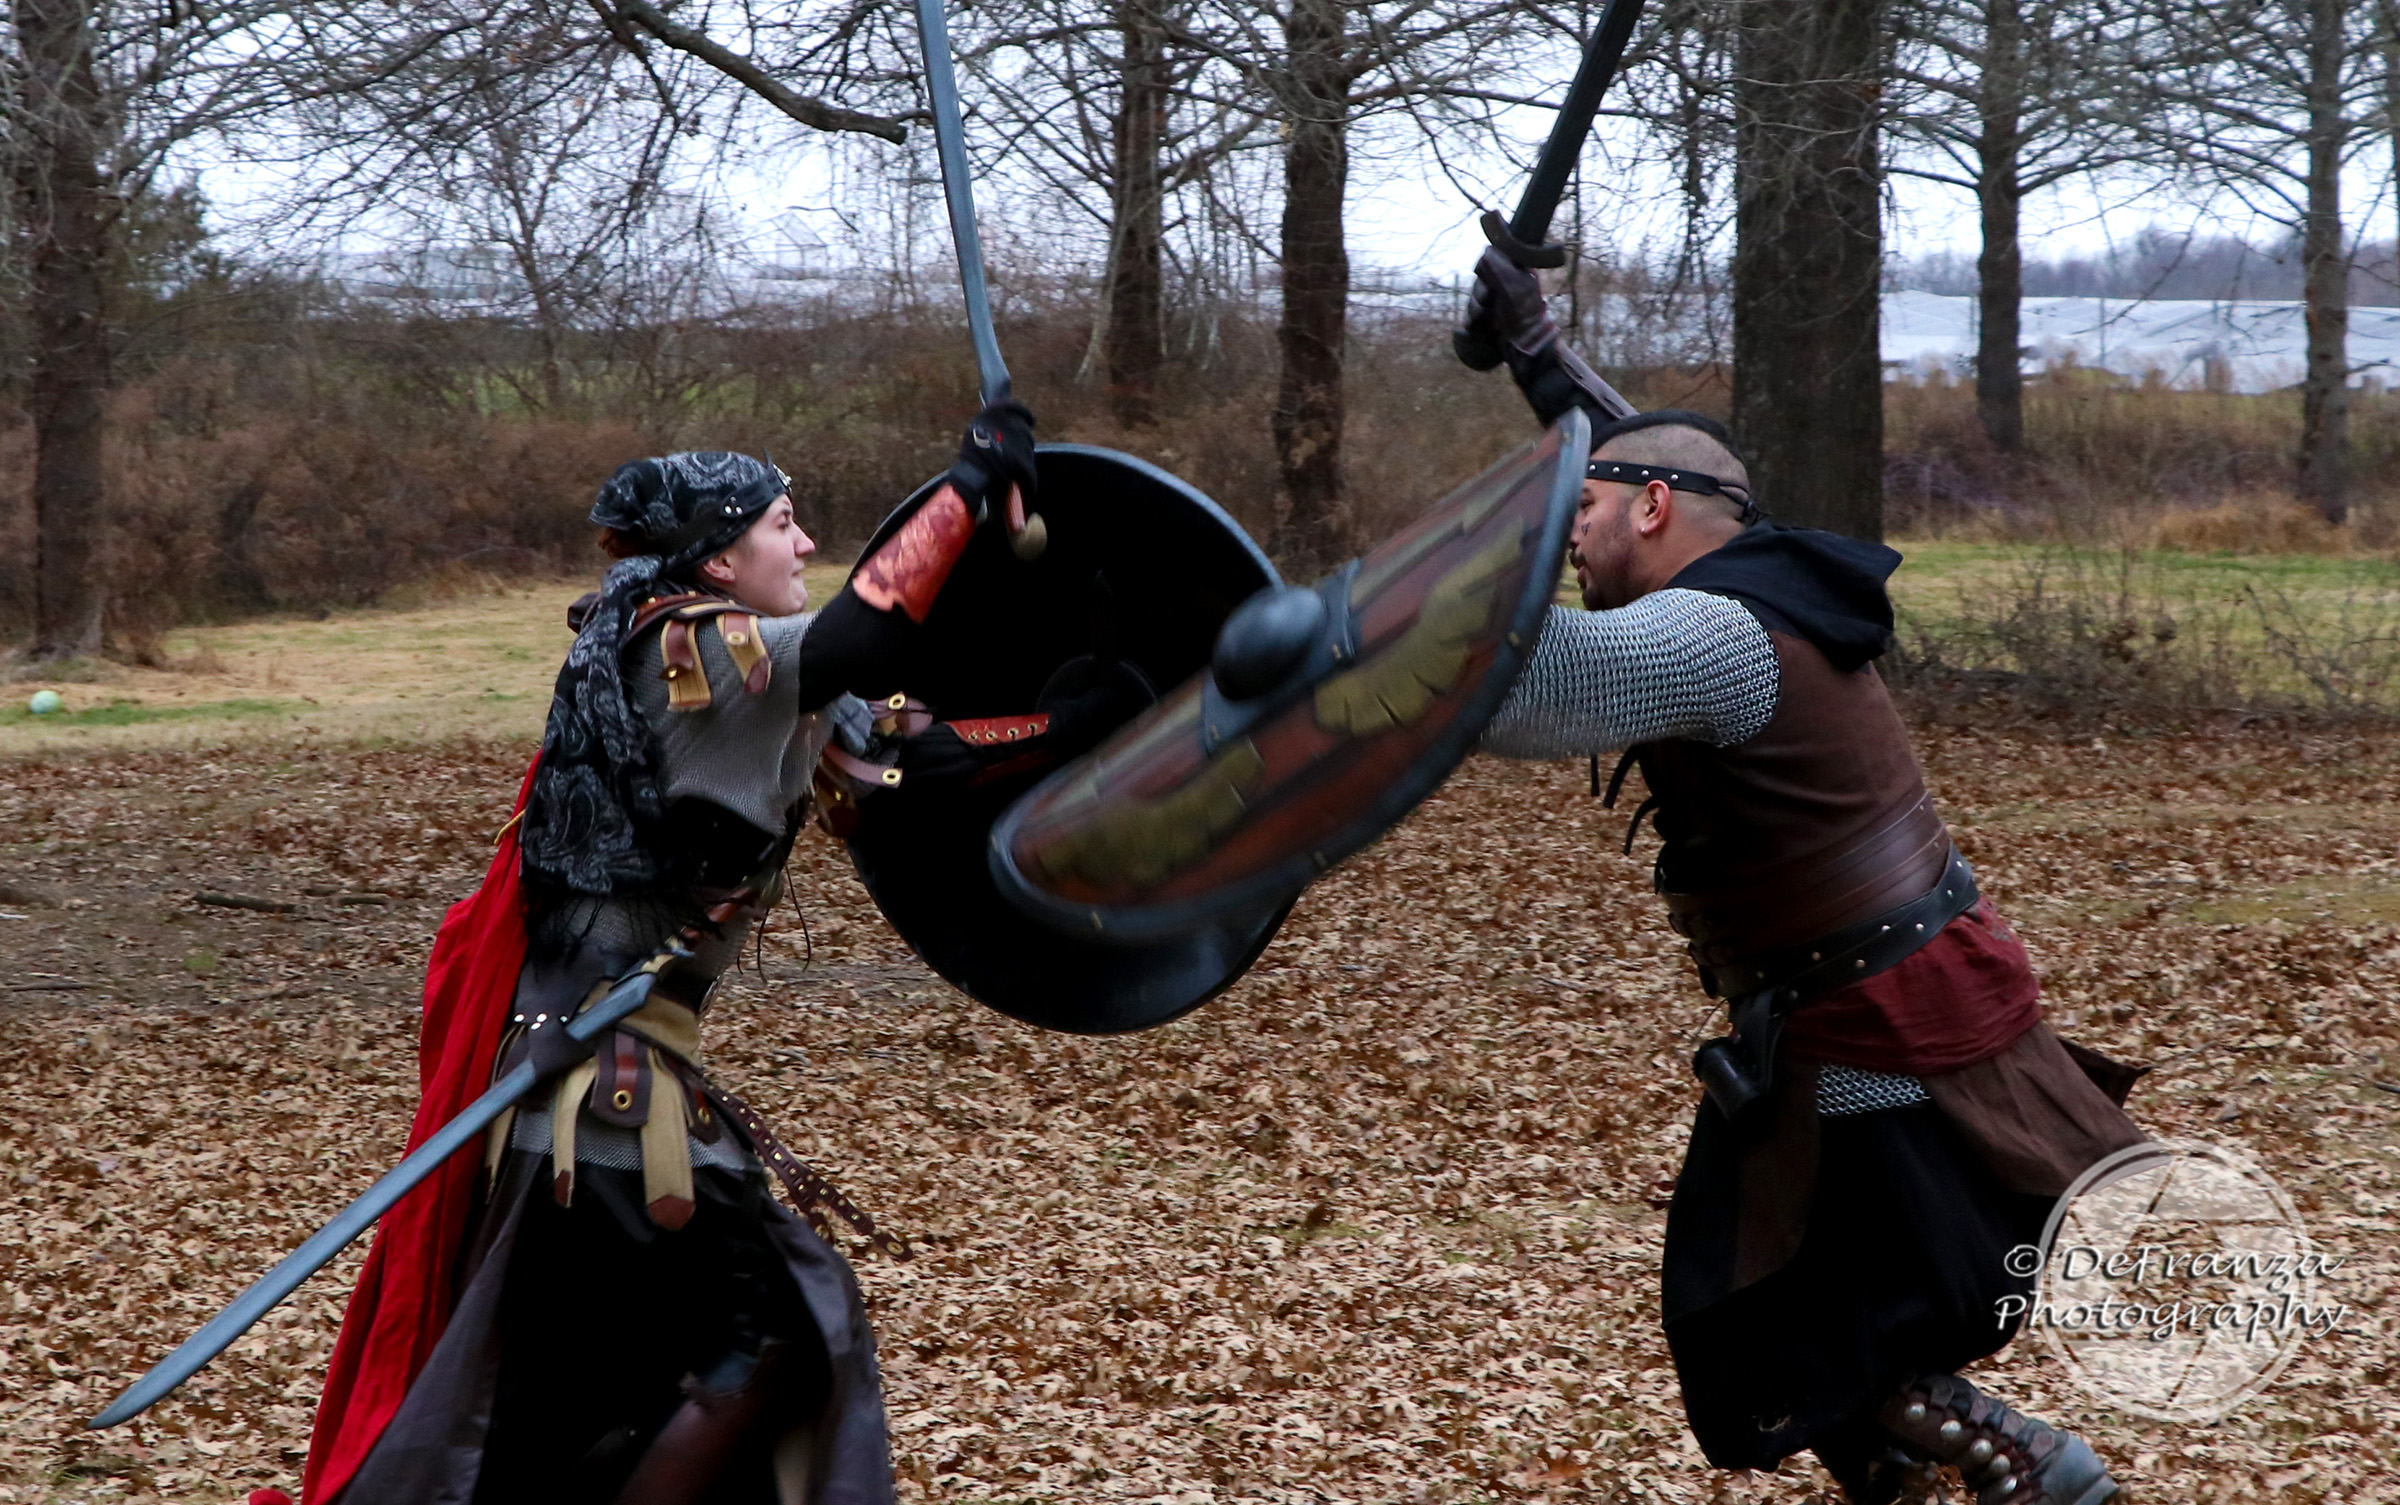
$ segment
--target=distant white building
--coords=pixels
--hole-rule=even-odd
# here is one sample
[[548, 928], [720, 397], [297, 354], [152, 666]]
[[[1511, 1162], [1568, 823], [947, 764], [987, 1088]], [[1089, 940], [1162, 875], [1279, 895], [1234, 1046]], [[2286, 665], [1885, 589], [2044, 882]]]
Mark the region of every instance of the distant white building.
[[324, 271], [326, 283], [346, 296], [395, 303], [430, 303], [458, 310], [505, 303], [521, 295], [524, 284], [504, 246], [488, 244], [457, 244], [332, 254], [325, 258]]
[[[2173, 387], [2253, 393], [2297, 385], [2305, 374], [2306, 329], [2303, 305], [2298, 302], [2110, 299], [2083, 297], [2032, 297], [2022, 302], [2021, 343], [2028, 373], [2070, 363], [2140, 381], [2155, 378]], [[1977, 339], [1977, 304], [1971, 297], [1899, 291], [1885, 295], [1882, 311], [1883, 361], [1901, 373], [1943, 370], [1959, 375], [1971, 372]], [[2352, 307], [2347, 347], [2352, 386], [2400, 386], [2400, 307]]]
[[731, 248], [731, 259], [747, 275], [761, 281], [807, 281], [826, 277], [830, 271], [830, 249], [801, 210], [789, 209], [765, 221], [758, 234]]

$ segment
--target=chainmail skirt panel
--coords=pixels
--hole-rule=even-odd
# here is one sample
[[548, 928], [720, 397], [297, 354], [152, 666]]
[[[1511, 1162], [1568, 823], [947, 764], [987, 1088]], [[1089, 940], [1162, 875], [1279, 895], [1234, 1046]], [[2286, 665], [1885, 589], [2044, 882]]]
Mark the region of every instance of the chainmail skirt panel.
[[1871, 1071], [1826, 1062], [1818, 1068], [1816, 1110], [1820, 1116], [1832, 1117], [1871, 1112], [1930, 1101], [1922, 1082], [1916, 1077]]

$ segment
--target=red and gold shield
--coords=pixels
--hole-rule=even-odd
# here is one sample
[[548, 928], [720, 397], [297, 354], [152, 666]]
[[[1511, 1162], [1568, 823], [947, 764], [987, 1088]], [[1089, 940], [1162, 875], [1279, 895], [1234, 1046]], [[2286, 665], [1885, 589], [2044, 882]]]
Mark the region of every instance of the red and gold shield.
[[1154, 941], [1288, 900], [1319, 874], [1376, 839], [1425, 799], [1469, 752], [1511, 688], [1553, 597], [1588, 448], [1588, 420], [1577, 410], [1532, 446], [1457, 489], [1396, 537], [1307, 590], [1264, 593], [1229, 620], [1212, 665], [1099, 748], [1040, 783], [993, 824], [988, 860], [999, 892], [1028, 912], [1067, 933], [1132, 945]]

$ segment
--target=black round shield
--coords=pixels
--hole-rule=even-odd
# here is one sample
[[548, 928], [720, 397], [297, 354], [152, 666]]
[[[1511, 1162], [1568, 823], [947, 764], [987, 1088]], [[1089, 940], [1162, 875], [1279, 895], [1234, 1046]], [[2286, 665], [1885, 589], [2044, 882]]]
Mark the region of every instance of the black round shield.
[[[981, 528], [953, 569], [925, 623], [902, 687], [944, 721], [1024, 714], [1064, 666], [1093, 657], [1129, 665], [1156, 688], [1178, 686], [1206, 666], [1224, 618], [1255, 592], [1281, 583], [1271, 562], [1241, 528], [1206, 496], [1165, 471], [1122, 453], [1081, 445], [1044, 445], [1038, 450], [1041, 488], [1033, 508], [1045, 518], [1049, 545], [1037, 561], [1016, 558], [999, 528]], [[1069, 936], [1032, 921], [995, 889], [986, 853], [991, 825], [1046, 769], [981, 785], [906, 783], [865, 800], [847, 844], [871, 897], [904, 940], [940, 975], [980, 1002], [1036, 1026], [1093, 1035], [1139, 1030], [1179, 1017], [1225, 988], [1255, 960], [1290, 908], [1287, 896], [1158, 943], [1128, 946]], [[937, 476], [887, 517], [861, 557], [869, 557], [940, 486]]]

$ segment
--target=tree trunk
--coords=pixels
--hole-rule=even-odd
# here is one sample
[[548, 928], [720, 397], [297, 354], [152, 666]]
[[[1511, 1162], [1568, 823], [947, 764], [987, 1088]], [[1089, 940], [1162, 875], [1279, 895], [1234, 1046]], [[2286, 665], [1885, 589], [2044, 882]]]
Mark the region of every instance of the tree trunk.
[[[2382, 0], [2380, 8], [2384, 68], [2385, 118], [2390, 127], [2394, 184], [2400, 185], [2400, 0]], [[2395, 194], [2395, 237], [2393, 255], [2395, 274], [2400, 276], [2400, 194]]]
[[1344, 422], [1343, 367], [1349, 270], [1343, 232], [1347, 163], [1346, 131], [1349, 81], [1344, 68], [1345, 14], [1340, 0], [1292, 0], [1286, 20], [1285, 108], [1289, 111], [1281, 240], [1280, 384], [1272, 428], [1287, 510], [1273, 537], [1278, 552], [1297, 570], [1315, 570], [1346, 556], [1354, 542], [1345, 505], [1341, 451]]
[[1156, 387], [1163, 354], [1163, 199], [1159, 160], [1166, 113], [1165, 38], [1149, 0], [1120, 0], [1119, 20], [1122, 48], [1118, 110], [1114, 123], [1113, 244], [1109, 263], [1104, 345], [1111, 409], [1119, 422], [1131, 428], [1156, 423]]
[[2023, 445], [2023, 386], [2021, 366], [2022, 257], [2019, 233], [2024, 51], [2023, 23], [2017, 0], [1986, 0], [1985, 58], [1981, 81], [1978, 192], [1980, 202], [1982, 241], [1978, 264], [1978, 350], [1975, 364], [1978, 414], [1991, 442], [2004, 452], [2017, 452]]
[[36, 626], [33, 655], [53, 659], [89, 654], [99, 647], [104, 596], [95, 556], [103, 498], [104, 395], [111, 380], [103, 297], [110, 207], [99, 166], [104, 127], [90, 48], [91, 0], [16, 0], [12, 13], [20, 57], [27, 133], [17, 164], [17, 190], [30, 263], [28, 298], [32, 353], [28, 396], [36, 445], [32, 497], [36, 528]]
[[1737, 18], [1736, 139], [1736, 247], [1733, 272], [1734, 428], [1749, 452], [1763, 505], [1784, 521], [1878, 539], [1882, 530], [1882, 379], [1879, 341], [1881, 246], [1878, 140], [1882, 15], [1879, 0], [1742, 0]]
[[[2390, 127], [2394, 183], [2400, 186], [2400, 0], [2382, 0], [2381, 10], [2386, 120]], [[2395, 274], [2400, 276], [2400, 194], [2395, 194], [2395, 237], [2393, 254]]]
[[2308, 201], [2302, 236], [2307, 341], [2302, 432], [2298, 461], [2299, 492], [2333, 524], [2346, 521], [2348, 266], [2343, 237], [2340, 174], [2348, 126], [2342, 96], [2345, 0], [2309, 0]]

